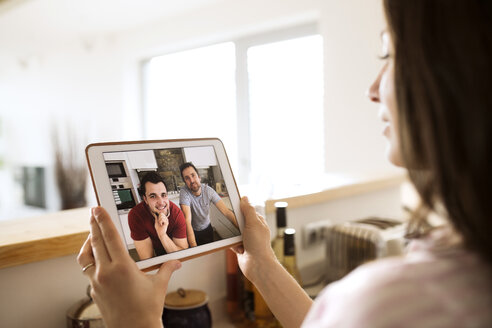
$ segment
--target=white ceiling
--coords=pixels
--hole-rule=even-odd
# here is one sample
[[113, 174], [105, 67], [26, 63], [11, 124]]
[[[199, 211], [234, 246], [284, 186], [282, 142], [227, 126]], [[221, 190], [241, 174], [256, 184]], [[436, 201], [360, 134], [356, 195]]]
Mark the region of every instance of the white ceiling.
[[33, 35], [49, 35], [53, 37], [63, 38], [69, 36], [79, 36], [112, 32], [124, 30], [186, 12], [199, 9], [221, 1], [222, 0], [0, 0], [0, 37], [18, 37], [29, 38]]

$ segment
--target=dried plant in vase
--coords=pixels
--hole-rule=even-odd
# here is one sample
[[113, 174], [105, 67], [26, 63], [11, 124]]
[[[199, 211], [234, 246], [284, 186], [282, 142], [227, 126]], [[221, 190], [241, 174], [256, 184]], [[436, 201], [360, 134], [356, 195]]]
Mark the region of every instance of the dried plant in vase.
[[[53, 138], [55, 162], [55, 172], [56, 182], [61, 200], [61, 210], [83, 207], [87, 205], [86, 197], [87, 177], [88, 173], [85, 164], [83, 148], [77, 143], [72, 129], [72, 133], [68, 132], [63, 140], [64, 147], [62, 146], [59, 133], [53, 133]], [[67, 127], [66, 131], [71, 131]]]

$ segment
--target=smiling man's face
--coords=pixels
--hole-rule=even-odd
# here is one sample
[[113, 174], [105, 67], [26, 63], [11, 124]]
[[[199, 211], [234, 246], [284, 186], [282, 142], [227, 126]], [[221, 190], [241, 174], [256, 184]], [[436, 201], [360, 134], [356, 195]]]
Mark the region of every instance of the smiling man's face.
[[152, 212], [158, 214], [163, 212], [166, 216], [169, 216], [170, 209], [168, 196], [166, 187], [165, 187], [164, 183], [160, 182], [156, 184], [150, 182], [146, 182], [145, 187], [146, 192], [143, 198], [145, 202], [149, 207]]

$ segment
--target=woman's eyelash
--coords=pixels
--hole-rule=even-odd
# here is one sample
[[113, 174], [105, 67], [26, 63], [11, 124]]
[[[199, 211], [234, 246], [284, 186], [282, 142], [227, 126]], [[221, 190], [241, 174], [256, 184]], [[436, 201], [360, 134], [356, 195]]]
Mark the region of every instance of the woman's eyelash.
[[385, 55], [380, 55], [377, 57], [381, 60], [385, 60], [389, 58], [391, 56], [388, 54], [383, 54]]

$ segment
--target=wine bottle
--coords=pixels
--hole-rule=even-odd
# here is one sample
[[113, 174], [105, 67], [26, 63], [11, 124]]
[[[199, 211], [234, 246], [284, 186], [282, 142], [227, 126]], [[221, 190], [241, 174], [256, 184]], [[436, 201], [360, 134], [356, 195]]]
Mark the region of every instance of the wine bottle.
[[277, 327], [277, 321], [273, 314], [266, 303], [262, 296], [255, 286], [253, 284], [254, 302], [255, 326], [256, 327], [266, 328]]
[[255, 319], [254, 306], [254, 294], [253, 287], [254, 285], [243, 275], [241, 275], [243, 282], [243, 297], [242, 302], [245, 320], [247, 322], [249, 322], [254, 323]]
[[240, 272], [236, 254], [232, 250], [228, 249], [226, 251], [226, 259], [227, 281], [227, 294], [226, 298], [227, 308], [227, 312], [232, 323], [239, 322], [243, 320], [244, 316], [243, 310], [240, 305], [241, 301], [241, 296], [242, 290]]
[[286, 228], [286, 222], [287, 224], [286, 215], [286, 211], [288, 204], [285, 202], [275, 202], [276, 212], [276, 223], [277, 229], [276, 236], [272, 242], [272, 247], [277, 258], [283, 264], [284, 248], [284, 232]]
[[300, 274], [297, 265], [296, 261], [295, 248], [295, 229], [289, 228], [284, 231], [284, 252], [283, 264], [286, 269], [296, 280], [301, 286], [302, 284]]

